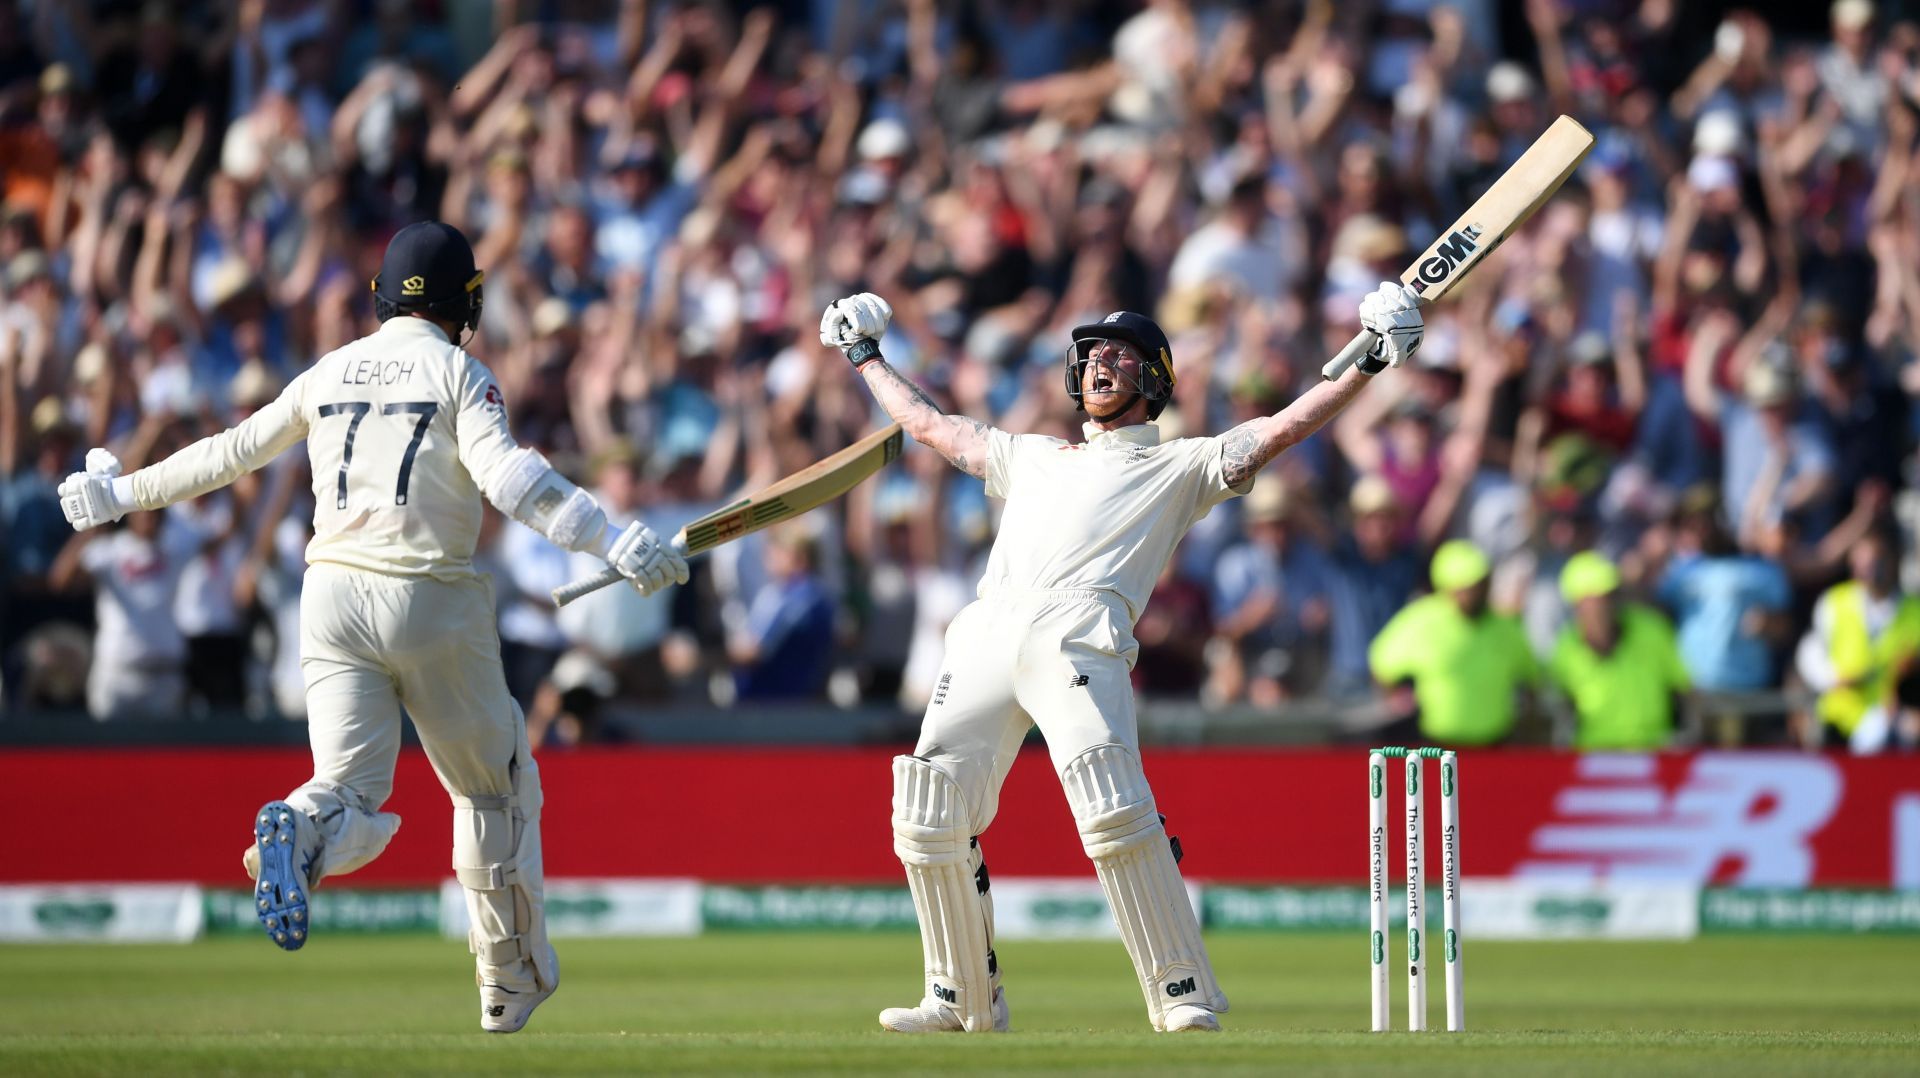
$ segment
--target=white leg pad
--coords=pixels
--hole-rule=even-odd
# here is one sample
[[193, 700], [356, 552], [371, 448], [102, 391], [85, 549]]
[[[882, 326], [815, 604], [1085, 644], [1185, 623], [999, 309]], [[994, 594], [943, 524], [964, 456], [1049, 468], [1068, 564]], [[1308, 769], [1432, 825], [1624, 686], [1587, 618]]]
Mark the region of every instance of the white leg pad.
[[465, 891], [470, 920], [469, 947], [478, 959], [480, 979], [519, 991], [525, 984], [514, 968], [523, 958], [530, 963], [537, 988], [547, 992], [557, 985], [557, 964], [545, 931], [543, 873], [539, 833], [539, 816], [542, 798], [538, 769], [524, 751], [515, 759], [512, 795], [454, 795], [453, 872]]
[[961, 788], [945, 771], [923, 759], [903, 755], [894, 759], [893, 831], [895, 852], [904, 865], [920, 925], [929, 998], [953, 1009], [968, 1032], [988, 1032], [993, 1030], [993, 964], [986, 907], [980, 897], [977, 852], [972, 840], [969, 811]]
[[1135, 967], [1155, 1029], [1165, 1029], [1167, 1013], [1177, 1005], [1196, 1004], [1224, 1013], [1229, 1004], [1213, 973], [1202, 939], [1198, 922], [1140, 764], [1134, 753], [1122, 745], [1095, 745], [1072, 760], [1063, 771], [1063, 784], [1087, 853], [1094, 863], [1117, 925]]
[[314, 821], [320, 841], [320, 850], [310, 874], [309, 886], [316, 886], [324, 876], [347, 874], [374, 860], [388, 845], [401, 824], [401, 818], [396, 814], [375, 811], [358, 792], [332, 783], [312, 781], [290, 794], [285, 800]]

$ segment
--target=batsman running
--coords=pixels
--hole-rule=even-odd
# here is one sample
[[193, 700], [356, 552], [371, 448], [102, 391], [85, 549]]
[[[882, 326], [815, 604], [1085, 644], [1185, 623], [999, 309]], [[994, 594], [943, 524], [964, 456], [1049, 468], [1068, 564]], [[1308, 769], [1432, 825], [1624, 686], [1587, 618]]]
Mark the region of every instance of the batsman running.
[[822, 315], [821, 341], [843, 350], [882, 406], [910, 434], [1006, 502], [978, 596], [948, 628], [944, 664], [914, 754], [895, 758], [892, 825], [920, 923], [925, 969], [924, 997], [916, 1006], [881, 1011], [882, 1028], [899, 1032], [1006, 1031], [1010, 1015], [994, 948], [989, 879], [978, 839], [994, 819], [999, 791], [1030, 725], [1038, 724], [1138, 977], [1154, 1030], [1216, 1032], [1229, 1003], [1214, 975], [1166, 832], [1141, 765], [1129, 673], [1139, 651], [1132, 630], [1177, 542], [1216, 504], [1249, 491], [1261, 467], [1330, 421], [1379, 371], [1399, 365], [1420, 346], [1424, 326], [1414, 293], [1391, 281], [1363, 299], [1359, 321], [1380, 338], [1350, 373], [1314, 386], [1278, 414], [1250, 421], [1220, 436], [1161, 442], [1155, 420], [1170, 400], [1176, 373], [1166, 336], [1149, 317], [1124, 311], [1073, 330], [1065, 361], [1066, 393], [1086, 416], [1084, 443], [1006, 432], [941, 409], [883, 359], [878, 344], [893, 314], [885, 300], [868, 292], [837, 301]]
[[539, 818], [543, 795], [521, 712], [505, 687], [490, 584], [472, 565], [485, 499], [563, 548], [601, 556], [645, 594], [688, 579], [685, 560], [642, 524], [612, 525], [594, 497], [560, 476], [538, 452], [515, 444], [495, 378], [460, 345], [481, 320], [483, 279], [466, 238], [448, 224], [422, 221], [394, 235], [372, 287], [379, 330], [319, 359], [270, 404], [238, 425], [125, 477], [104, 448], [90, 452], [87, 472], [73, 474], [58, 489], [66, 517], [77, 531], [109, 523], [134, 510], [155, 510], [224, 486], [306, 438], [316, 507], [301, 600], [301, 658], [315, 771], [310, 781], [257, 811], [246, 857], [258, 916], [272, 941], [291, 952], [309, 938], [309, 893], [325, 877], [349, 873], [379, 856], [401, 824], [398, 815], [379, 811], [391, 792], [404, 708], [453, 804], [453, 871], [465, 894], [485, 1031], [514, 1033], [558, 986], [557, 959], [545, 933]]

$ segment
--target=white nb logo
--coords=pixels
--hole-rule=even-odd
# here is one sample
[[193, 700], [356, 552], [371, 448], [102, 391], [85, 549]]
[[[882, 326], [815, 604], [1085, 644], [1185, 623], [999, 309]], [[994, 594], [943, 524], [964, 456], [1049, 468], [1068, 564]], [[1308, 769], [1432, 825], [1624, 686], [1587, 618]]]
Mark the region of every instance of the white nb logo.
[[1815, 859], [1810, 842], [1839, 808], [1843, 778], [1834, 764], [1819, 757], [1706, 753], [1695, 758], [1687, 774], [1671, 794], [1659, 778], [1657, 757], [1589, 755], [1579, 761], [1580, 784], [1562, 789], [1554, 801], [1554, 817], [1536, 828], [1531, 837], [1531, 857], [1516, 866], [1514, 875], [1535, 878], [1609, 878], [1761, 886], [1803, 886], [1813, 882]]

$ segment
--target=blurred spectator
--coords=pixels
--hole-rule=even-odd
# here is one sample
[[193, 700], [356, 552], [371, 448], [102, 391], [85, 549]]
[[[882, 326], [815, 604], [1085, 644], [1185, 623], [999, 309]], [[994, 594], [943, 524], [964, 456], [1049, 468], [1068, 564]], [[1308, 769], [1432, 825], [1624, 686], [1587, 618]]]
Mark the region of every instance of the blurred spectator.
[[813, 538], [797, 530], [776, 530], [766, 545], [766, 579], [752, 596], [745, 625], [729, 640], [728, 655], [737, 668], [736, 685], [741, 701], [815, 698], [823, 691], [835, 642], [833, 607], [816, 574], [818, 551]]
[[1620, 597], [1620, 575], [1614, 564], [1592, 551], [1582, 551], [1568, 560], [1560, 575], [1560, 590], [1572, 610], [1572, 623], [1561, 630], [1546, 669], [1552, 684], [1571, 701], [1577, 721], [1572, 744], [1582, 750], [1619, 751], [1654, 751], [1667, 747], [1673, 735], [1677, 698], [1688, 685], [1670, 622], [1658, 611]]
[[[1404, 715], [1391, 736], [1413, 735], [1437, 745], [1478, 746], [1498, 743], [1512, 735], [1521, 692], [1532, 688], [1537, 678], [1536, 661], [1517, 619], [1491, 611], [1487, 603], [1490, 562], [1484, 553], [1466, 541], [1454, 540], [1440, 546], [1431, 563], [1432, 594], [1415, 600], [1396, 614], [1375, 639], [1368, 653], [1373, 674], [1382, 685], [1399, 690], [1396, 706]], [[1410, 683], [1411, 699], [1403, 694]]]
[[[562, 744], [591, 738], [601, 725], [600, 707], [610, 700], [649, 702], [665, 699], [669, 689], [662, 648], [670, 623], [670, 601], [664, 596], [645, 596], [629, 586], [611, 586], [582, 597], [560, 610], [555, 620], [568, 649], [550, 665], [527, 716], [530, 741], [541, 745], [551, 733]], [[631, 448], [619, 444], [606, 450], [594, 463], [591, 488], [610, 521], [623, 529], [634, 519], [643, 494], [637, 456]], [[604, 561], [585, 553], [566, 554], [561, 578], [568, 581], [590, 577], [604, 568]], [[546, 663], [544, 649], [523, 640], [516, 643], [517, 677], [529, 677], [532, 667]], [[535, 565], [514, 570], [515, 579], [548, 577], [552, 571]], [[551, 605], [550, 588], [543, 599]]]
[[1325, 586], [1329, 613], [1329, 667], [1326, 692], [1333, 697], [1351, 697], [1366, 691], [1373, 684], [1367, 651], [1373, 640], [1412, 596], [1420, 577], [1419, 563], [1410, 546], [1402, 540], [1401, 511], [1391, 487], [1379, 476], [1362, 476], [1354, 485], [1348, 501], [1353, 523], [1334, 546], [1326, 568]]
[[1133, 632], [1140, 648], [1133, 671], [1134, 688], [1142, 695], [1181, 699], [1199, 698], [1207, 680], [1206, 648], [1213, 629], [1207, 590], [1202, 585], [1181, 575], [1178, 558], [1169, 560]]
[[1244, 697], [1258, 706], [1271, 706], [1315, 680], [1305, 661], [1324, 637], [1328, 621], [1325, 557], [1311, 542], [1298, 534], [1298, 523], [1289, 519], [1291, 494], [1280, 474], [1263, 477], [1245, 498], [1242, 515], [1248, 539], [1221, 554], [1213, 581], [1211, 605], [1216, 612], [1213, 629], [1223, 653], [1215, 668], [1217, 698], [1225, 701]]
[[[88, 597], [46, 587], [65, 536], [50, 489], [92, 444], [125, 450], [160, 420], [225, 421], [253, 378], [282, 384], [371, 324], [366, 283], [394, 229], [436, 215], [469, 231], [487, 273], [485, 319], [467, 346], [494, 369], [519, 429], [564, 465], [627, 447], [635, 474], [628, 508], [666, 531], [851, 442], [877, 421], [869, 399], [812, 337], [822, 302], [855, 289], [885, 293], [898, 312], [885, 348], [943, 404], [1017, 431], [1072, 431], [1057, 386], [1061, 329], [1124, 307], [1158, 313], [1185, 358], [1167, 430], [1214, 431], [1283, 406], [1353, 333], [1353, 302], [1483, 191], [1558, 111], [1578, 116], [1598, 140], [1583, 169], [1431, 318], [1426, 348], [1255, 487], [1287, 490], [1285, 523], [1227, 506], [1195, 528], [1141, 629], [1167, 633], [1137, 674], [1156, 694], [1192, 692], [1257, 711], [1289, 694], [1355, 699], [1370, 688], [1366, 652], [1441, 541], [1468, 536], [1495, 562], [1494, 606], [1524, 608], [1535, 642], [1550, 648], [1565, 615], [1557, 578], [1575, 550], [1607, 551], [1633, 590], [1673, 577], [1681, 651], [1698, 686], [1781, 690], [1775, 658], [1863, 532], [1896, 509], [1901, 554], [1918, 573], [1908, 482], [1920, 420], [1920, 29], [1911, 6], [1845, 0], [1804, 13], [1778, 5], [1705, 13], [1669, 2], [1333, 5], [1159, 2], [817, 5], [405, 3], [399, 0], [72, 4], [0, 2], [0, 603], [0, 661], [11, 701], [91, 624]], [[530, 714], [548, 684], [558, 740], [617, 729], [597, 717], [648, 699], [727, 700], [745, 683], [724, 639], [768, 590], [759, 537], [716, 551], [667, 605], [567, 626], [542, 598], [567, 567], [510, 526], [497, 529], [503, 646]], [[816, 511], [818, 595], [857, 675], [834, 699], [922, 706], [947, 621], [969, 591], [993, 509], [979, 483], [909, 456], [881, 492]], [[281, 522], [306, 480], [278, 469], [256, 491], [199, 507], [214, 545], [192, 559], [172, 628], [208, 644], [251, 624], [295, 626], [303, 534]], [[288, 636], [243, 660], [248, 711], [298, 715], [298, 638]], [[1724, 545], [1701, 559], [1702, 520], [1671, 521], [1687, 491], [1709, 479], [1722, 487]], [[586, 643], [658, 657], [643, 679]], [[1190, 653], [1215, 618], [1242, 645]]]
[[95, 586], [97, 626], [87, 687], [87, 708], [96, 720], [178, 718], [185, 704], [187, 645], [173, 614], [182, 572], [201, 547], [203, 538], [186, 526], [172, 522], [160, 512], [130, 513], [124, 526], [112, 530], [84, 532], [71, 538], [52, 568], [49, 581], [57, 589], [67, 588], [87, 577]]
[[552, 590], [570, 581], [571, 561], [566, 552], [517, 522], [507, 521], [496, 544], [502, 572], [497, 578], [503, 665], [511, 694], [525, 711], [532, 711], [537, 687], [545, 680], [569, 643], [560, 628], [551, 596]]
[[1916, 658], [1920, 658], [1920, 600], [1897, 588], [1894, 540], [1882, 529], [1873, 529], [1848, 553], [1852, 578], [1825, 591], [1814, 608], [1811, 627], [1801, 639], [1796, 652], [1796, 669], [1808, 687], [1820, 694], [1817, 705], [1823, 743], [1849, 745], [1854, 752], [1871, 753], [1895, 745], [1911, 750], [1920, 739], [1920, 686], [1915, 686]]
[[1733, 365], [1742, 390], [1738, 398], [1711, 387], [1711, 369], [1723, 346], [1731, 346], [1732, 320], [1728, 317], [1712, 319], [1695, 338], [1686, 373], [1689, 403], [1704, 421], [1719, 423], [1723, 441], [1722, 495], [1729, 518], [1735, 522], [1774, 521], [1791, 514], [1808, 521], [1822, 521], [1835, 480], [1834, 454], [1827, 433], [1803, 415], [1797, 380], [1783, 345], [1770, 344], [1756, 356], [1750, 348], [1736, 348]]
[[1785, 631], [1792, 600], [1788, 579], [1779, 565], [1739, 551], [1718, 518], [1717, 506], [1709, 495], [1696, 494], [1684, 509], [1673, 542], [1673, 558], [1658, 581], [1657, 598], [1675, 614], [1680, 649], [1691, 682], [1700, 689], [1719, 691], [1755, 690], [1775, 685], [1774, 649]]

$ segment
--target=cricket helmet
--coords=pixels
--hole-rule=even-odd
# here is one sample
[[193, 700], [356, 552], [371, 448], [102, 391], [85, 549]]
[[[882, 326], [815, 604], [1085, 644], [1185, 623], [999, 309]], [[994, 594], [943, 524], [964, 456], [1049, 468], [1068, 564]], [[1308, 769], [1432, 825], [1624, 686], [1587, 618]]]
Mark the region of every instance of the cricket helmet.
[[1176, 381], [1169, 343], [1163, 331], [1151, 318], [1137, 312], [1119, 311], [1109, 315], [1099, 323], [1077, 326], [1071, 332], [1071, 344], [1066, 354], [1065, 381], [1068, 393], [1078, 410], [1085, 410], [1081, 391], [1082, 371], [1096, 345], [1103, 340], [1117, 340], [1133, 346], [1142, 356], [1142, 377], [1135, 389], [1136, 394], [1147, 401], [1147, 419], [1157, 419], [1169, 401]]
[[400, 314], [423, 313], [454, 325], [459, 332], [477, 329], [482, 309], [484, 272], [477, 269], [471, 245], [458, 229], [439, 221], [424, 221], [406, 226], [394, 235], [386, 249], [379, 274], [371, 283], [377, 316], [381, 323]]

